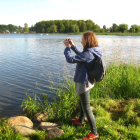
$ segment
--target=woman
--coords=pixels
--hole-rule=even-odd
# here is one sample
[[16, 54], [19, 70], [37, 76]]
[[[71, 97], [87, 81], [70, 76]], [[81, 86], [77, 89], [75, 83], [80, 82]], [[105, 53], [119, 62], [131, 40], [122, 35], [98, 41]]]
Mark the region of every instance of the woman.
[[[91, 31], [86, 31], [82, 36], [82, 40], [83, 50], [82, 52], [78, 50], [78, 49], [74, 44], [70, 38], [63, 42], [64, 43], [66, 47], [64, 51], [64, 54], [68, 63], [77, 63], [74, 78], [76, 92], [79, 97], [80, 115], [78, 118], [74, 119], [72, 119], [72, 122], [80, 126], [83, 126], [84, 124], [83, 122], [86, 114], [91, 130], [91, 132], [85, 137], [82, 138], [84, 139], [95, 139], [99, 138], [99, 136], [97, 132], [96, 127], [95, 119], [90, 107], [90, 94], [89, 90], [95, 85], [93, 84], [91, 84], [89, 79], [88, 78], [88, 71], [85, 63], [87, 63], [87, 64], [93, 60], [94, 59], [96, 54], [98, 57], [102, 57], [102, 50], [101, 52], [99, 45], [98, 47], [98, 42], [95, 34]], [[77, 54], [74, 56], [72, 56], [71, 53], [69, 46], [70, 43], [71, 47], [71, 49]]]

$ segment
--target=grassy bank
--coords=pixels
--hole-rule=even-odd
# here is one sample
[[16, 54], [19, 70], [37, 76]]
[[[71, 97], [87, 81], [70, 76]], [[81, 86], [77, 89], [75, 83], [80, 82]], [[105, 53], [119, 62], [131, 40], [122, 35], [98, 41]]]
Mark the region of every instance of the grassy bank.
[[[95, 87], [91, 91], [91, 104], [94, 108], [93, 112], [95, 116], [96, 120], [97, 129], [100, 136], [100, 140], [139, 140], [140, 138], [140, 85], [139, 87], [140, 79], [140, 66], [132, 63], [127, 64], [123, 63], [116, 63], [110, 64], [107, 70], [107, 74], [104, 80], [99, 83], [95, 83]], [[55, 92], [57, 92], [57, 96], [53, 99], [51, 103], [49, 103], [50, 97], [47, 93], [42, 93], [43, 100], [41, 101], [35, 93], [33, 98], [28, 95], [27, 94], [27, 98], [23, 100], [22, 107], [26, 116], [30, 118], [35, 114], [41, 111], [48, 111], [49, 117], [47, 121], [55, 122], [59, 121], [63, 122], [62, 128], [65, 134], [55, 140], [80, 140], [84, 136], [85, 136], [89, 133], [90, 129], [89, 125], [86, 122], [84, 127], [78, 127], [74, 126], [71, 122], [71, 118], [75, 116], [75, 114], [79, 111], [78, 104], [78, 97], [75, 92], [74, 83], [68, 76], [69, 75], [65, 74], [63, 84], [55, 85], [52, 81], [52, 85], [50, 90], [54, 91], [54, 87], [56, 88]], [[7, 119], [0, 122], [0, 140], [16, 140], [22, 139], [31, 140], [44, 140], [46, 135], [44, 132], [38, 131], [37, 130], [37, 134], [26, 137], [14, 132], [6, 123]]]
[[107, 32], [103, 33], [95, 33], [98, 35], [111, 35], [124, 36], [140, 36], [140, 33], [125, 33], [111, 32], [105, 33]]

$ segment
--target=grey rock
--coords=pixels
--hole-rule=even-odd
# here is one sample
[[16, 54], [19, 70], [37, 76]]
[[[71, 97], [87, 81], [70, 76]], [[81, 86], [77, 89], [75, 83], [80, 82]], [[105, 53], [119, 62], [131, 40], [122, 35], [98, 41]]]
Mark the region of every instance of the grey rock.
[[15, 132], [19, 132], [21, 134], [25, 136], [27, 136], [31, 134], [36, 133], [36, 131], [31, 128], [30, 128], [26, 126], [18, 125], [17, 125], [13, 126], [13, 127], [15, 131]]
[[47, 112], [40, 112], [36, 114], [35, 114], [31, 120], [35, 123], [37, 123], [41, 122], [43, 117], [46, 116], [47, 118], [47, 115], [48, 117]]
[[12, 126], [19, 125], [26, 126], [30, 128], [33, 128], [33, 122], [28, 118], [24, 116], [15, 116], [17, 117], [12, 117], [8, 120], [8, 124]]
[[42, 111], [34, 115], [31, 120], [35, 123], [38, 123], [44, 121], [42, 122], [47, 121], [49, 120], [49, 114], [48, 116], [49, 112], [52, 116], [54, 114], [52, 109], [46, 111]]
[[59, 125], [55, 123], [45, 122], [41, 122], [40, 126], [37, 128], [40, 130], [48, 131], [54, 128], [59, 127]]
[[55, 138], [64, 134], [64, 131], [63, 130], [56, 127], [52, 129], [47, 132], [47, 137], [46, 140], [47, 140], [47, 138]]
[[[41, 122], [41, 123], [38, 129], [41, 130], [48, 132], [47, 133], [47, 135], [46, 140], [48, 139], [57, 137], [62, 135], [63, 133], [64, 135], [64, 131], [61, 129], [60, 129], [58, 124], [56, 123], [45, 122]], [[63, 123], [58, 122], [61, 124]]]

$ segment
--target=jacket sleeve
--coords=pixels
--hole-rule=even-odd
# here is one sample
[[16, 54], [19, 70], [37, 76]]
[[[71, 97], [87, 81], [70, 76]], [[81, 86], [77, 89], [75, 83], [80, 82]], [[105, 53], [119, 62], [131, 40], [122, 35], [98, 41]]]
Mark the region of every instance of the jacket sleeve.
[[75, 46], [70, 48], [77, 54], [80, 54], [82, 52]]
[[71, 52], [69, 47], [66, 47], [64, 51], [64, 54], [67, 62], [70, 63], [76, 63], [85, 62], [86, 60], [83, 56], [83, 54], [81, 53], [78, 55], [73, 56], [72, 57]]

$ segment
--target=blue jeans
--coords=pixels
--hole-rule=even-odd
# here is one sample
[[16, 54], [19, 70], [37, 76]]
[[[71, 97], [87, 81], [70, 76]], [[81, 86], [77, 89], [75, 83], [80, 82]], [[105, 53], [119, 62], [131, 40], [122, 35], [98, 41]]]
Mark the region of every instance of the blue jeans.
[[79, 99], [80, 113], [79, 120], [78, 120], [81, 124], [84, 120], [85, 116], [87, 117], [91, 130], [91, 134], [92, 133], [95, 135], [99, 134], [97, 132], [95, 120], [95, 118], [90, 107], [90, 92], [88, 91], [85, 92], [79, 95]]

